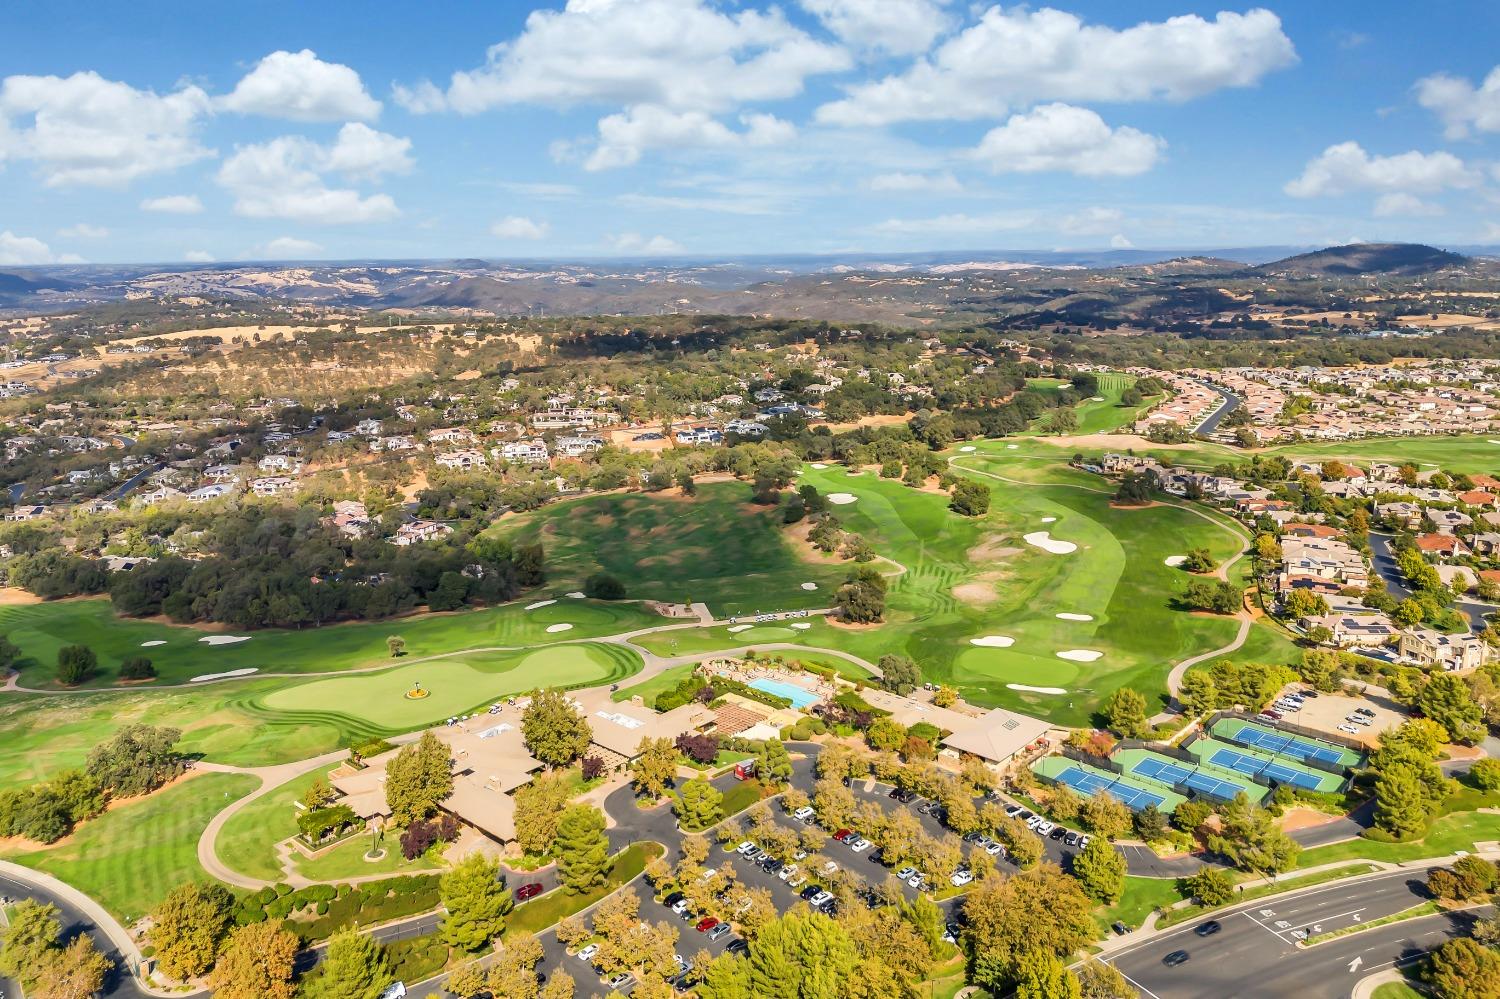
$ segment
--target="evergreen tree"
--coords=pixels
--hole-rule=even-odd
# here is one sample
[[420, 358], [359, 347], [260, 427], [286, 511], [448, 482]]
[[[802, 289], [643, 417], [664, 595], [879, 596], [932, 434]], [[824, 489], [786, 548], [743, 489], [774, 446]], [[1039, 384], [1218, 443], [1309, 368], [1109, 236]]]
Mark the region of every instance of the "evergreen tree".
[[439, 803], [452, 793], [453, 785], [451, 748], [427, 730], [415, 744], [404, 747], [388, 765], [385, 784], [386, 801], [392, 815], [392, 826], [405, 829], [413, 823], [426, 820], [437, 811]]
[[536, 758], [552, 766], [564, 766], [579, 758], [587, 750], [592, 734], [587, 721], [562, 691], [550, 689], [537, 692], [523, 715], [522, 726], [526, 744]]
[[450, 946], [465, 951], [472, 952], [486, 946], [503, 932], [506, 916], [513, 907], [511, 892], [505, 888], [499, 863], [475, 851], [468, 855], [441, 876], [440, 893], [445, 913], [440, 929], [441, 939]]
[[303, 989], [303, 999], [377, 999], [391, 982], [391, 971], [382, 947], [372, 939], [361, 934], [352, 924], [335, 933], [328, 942], [325, 957], [314, 977], [307, 981]]
[[555, 846], [560, 880], [567, 893], [576, 894], [588, 891], [604, 882], [609, 863], [608, 843], [605, 833], [604, 815], [594, 806], [578, 804], [564, 810], [559, 820]]

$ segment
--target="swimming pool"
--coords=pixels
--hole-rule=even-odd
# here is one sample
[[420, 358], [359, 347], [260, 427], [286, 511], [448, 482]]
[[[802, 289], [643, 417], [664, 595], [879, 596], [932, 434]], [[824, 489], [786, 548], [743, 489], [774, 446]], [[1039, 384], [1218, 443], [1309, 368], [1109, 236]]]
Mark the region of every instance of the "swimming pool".
[[759, 678], [751, 681], [748, 685], [756, 689], [785, 698], [791, 701], [793, 707], [801, 709], [818, 702], [818, 698], [803, 688], [794, 684], [773, 680]]

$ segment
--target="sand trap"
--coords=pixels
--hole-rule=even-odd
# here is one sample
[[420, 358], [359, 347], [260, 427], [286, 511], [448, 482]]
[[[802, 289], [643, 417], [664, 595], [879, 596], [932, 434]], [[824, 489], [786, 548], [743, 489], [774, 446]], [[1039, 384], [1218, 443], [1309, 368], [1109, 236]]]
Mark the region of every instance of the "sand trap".
[[836, 505], [848, 505], [857, 501], [857, 496], [848, 493], [840, 492], [827, 495], [828, 501]]
[[141, 642], [141, 647], [146, 648], [161, 646], [168, 643], [164, 640], [152, 640], [152, 641]]
[[199, 642], [213, 646], [236, 644], [250, 640], [250, 636], [233, 636], [217, 635], [215, 636], [206, 636], [198, 640]]
[[573, 599], [582, 599], [586, 597], [586, 594], [580, 591], [572, 591], [564, 595], [567, 597]]
[[1057, 652], [1056, 657], [1071, 661], [1080, 662], [1093, 662], [1103, 657], [1103, 653], [1097, 650], [1074, 649]]
[[1006, 684], [1008, 688], [1013, 690], [1046, 694], [1052, 694], [1057, 695], [1066, 694], [1067, 690], [1063, 688], [1035, 686], [1020, 684]]
[[828, 467], [827, 463], [815, 462], [810, 465], [814, 469], [822, 470]]
[[1019, 445], [1011, 444], [1006, 445], [1007, 449], [1019, 449]]
[[1188, 558], [1184, 555], [1173, 555], [1164, 559], [1164, 564], [1170, 567], [1178, 567], [1185, 563]]
[[1053, 554], [1069, 554], [1075, 552], [1078, 547], [1075, 543], [1063, 541], [1051, 538], [1050, 533], [1045, 531], [1028, 533], [1024, 536], [1024, 540], [1029, 544]]
[[818, 585], [813, 582], [805, 582], [801, 585], [801, 589], [808, 591], [818, 590]]
[[750, 629], [754, 626], [750, 624], [742, 624], [729, 627], [727, 630], [730, 634], [739, 633]]
[[545, 630], [549, 633], [556, 633], [568, 631], [572, 629], [574, 625], [570, 623], [559, 623], [548, 626]]
[[1059, 619], [1071, 621], [1080, 621], [1085, 622], [1094, 620], [1093, 615], [1079, 613], [1061, 612], [1054, 615]]
[[1099, 396], [1093, 396], [1095, 397], [1090, 397], [1090, 401], [1096, 402], [1100, 402], [1105, 401], [1105, 397]]
[[525, 606], [525, 610], [532, 610], [558, 603], [556, 599], [547, 599], [534, 602]]
[[959, 448], [960, 452], [966, 452], [964, 453], [973, 452], [977, 450], [975, 446], [970, 445], [966, 445]]
[[1489, 438], [1488, 443], [1495, 445], [1500, 445], [1500, 440], [1490, 439]]
[[1041, 523], [1052, 523], [1056, 522], [1058, 518], [1054, 516], [1050, 516], [1041, 518]]
[[254, 674], [258, 672], [258, 668], [244, 668], [236, 670], [218, 673], [195, 676], [188, 682], [203, 682], [215, 680], [240, 677]]
[[1014, 638], [1007, 636], [991, 635], [970, 639], [970, 644], [976, 646], [984, 647], [1007, 648], [1014, 644]]
[[808, 630], [813, 626], [808, 622], [795, 622], [790, 625], [791, 628], [798, 630]]

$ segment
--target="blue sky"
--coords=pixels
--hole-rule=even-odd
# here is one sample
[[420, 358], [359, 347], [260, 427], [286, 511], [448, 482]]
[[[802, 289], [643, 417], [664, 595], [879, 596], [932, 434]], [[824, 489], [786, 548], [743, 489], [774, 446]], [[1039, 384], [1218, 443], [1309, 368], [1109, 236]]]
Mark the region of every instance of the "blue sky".
[[101, 0], [88, 4], [7, 4], [0, 14], [0, 263], [476, 257], [499, 259], [1126, 247], [1191, 248], [1400, 239], [1459, 244], [1500, 243], [1500, 4], [1318, 1], [1230, 7], [1181, 0], [1024, 7], [938, 0], [585, 0], [475, 4], [361, 2], [205, 4]]

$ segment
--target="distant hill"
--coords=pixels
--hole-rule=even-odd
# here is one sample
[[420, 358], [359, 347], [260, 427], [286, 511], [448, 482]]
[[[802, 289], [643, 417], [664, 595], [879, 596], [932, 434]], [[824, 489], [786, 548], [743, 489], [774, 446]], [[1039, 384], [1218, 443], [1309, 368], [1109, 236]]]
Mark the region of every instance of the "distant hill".
[[1471, 258], [1423, 244], [1393, 243], [1361, 243], [1326, 248], [1267, 263], [1255, 268], [1255, 272], [1271, 275], [1304, 276], [1353, 276], [1373, 274], [1400, 276], [1414, 276], [1471, 264]]

